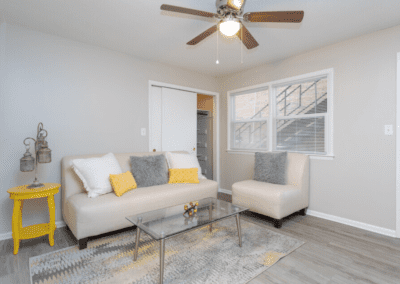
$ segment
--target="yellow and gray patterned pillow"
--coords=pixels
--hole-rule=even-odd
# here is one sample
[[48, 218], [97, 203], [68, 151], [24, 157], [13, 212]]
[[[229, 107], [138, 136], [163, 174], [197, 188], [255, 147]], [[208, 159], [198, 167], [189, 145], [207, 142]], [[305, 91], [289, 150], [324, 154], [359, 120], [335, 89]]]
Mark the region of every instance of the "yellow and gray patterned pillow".
[[125, 173], [114, 175], [110, 174], [110, 182], [115, 193], [118, 197], [122, 196], [125, 193], [133, 189], [137, 188], [137, 185], [135, 180], [131, 172], [129, 170]]
[[199, 183], [198, 172], [198, 168], [171, 168], [173, 169], [169, 169], [169, 184], [180, 183]]

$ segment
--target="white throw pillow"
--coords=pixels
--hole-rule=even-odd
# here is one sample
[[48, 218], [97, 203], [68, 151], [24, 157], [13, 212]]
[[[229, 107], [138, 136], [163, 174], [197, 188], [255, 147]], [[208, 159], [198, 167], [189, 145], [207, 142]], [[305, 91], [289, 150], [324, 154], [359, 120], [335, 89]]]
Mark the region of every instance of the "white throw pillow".
[[112, 188], [111, 184], [109, 180], [110, 174], [121, 174], [122, 170], [118, 162], [113, 153], [108, 154], [99, 158], [75, 159], [71, 161], [71, 165], [75, 172], [82, 181], [84, 187], [88, 193], [88, 197], [94, 198], [100, 195], [112, 192]]
[[188, 154], [167, 152], [166, 155], [169, 168], [198, 168], [198, 178], [201, 179], [206, 179], [206, 177], [202, 175], [202, 172], [201, 167], [196, 156]]

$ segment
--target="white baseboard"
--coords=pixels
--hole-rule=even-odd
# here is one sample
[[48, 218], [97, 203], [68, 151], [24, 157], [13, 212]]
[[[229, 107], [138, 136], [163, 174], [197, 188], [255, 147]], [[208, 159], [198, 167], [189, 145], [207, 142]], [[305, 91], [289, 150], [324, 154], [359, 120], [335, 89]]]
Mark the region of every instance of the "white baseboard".
[[[12, 232], [8, 232], [6, 233], [0, 234], [0, 241], [8, 239], [11, 239], [12, 237]], [[63, 221], [57, 221], [56, 223], [55, 221], [57, 228], [60, 228], [66, 226], [66, 223]]]
[[344, 218], [315, 211], [309, 210], [307, 210], [307, 215], [313, 216], [324, 219], [328, 220], [347, 225], [361, 229], [388, 236], [392, 237], [396, 237], [396, 231], [364, 223]]
[[8, 239], [11, 239], [12, 237], [12, 232], [8, 232], [6, 233], [0, 234], [0, 241]]
[[232, 191], [230, 190], [219, 188], [218, 192], [219, 190], [219, 192], [227, 194], [232, 195]]
[[[396, 230], [392, 230], [372, 225], [352, 220], [323, 213], [311, 210], [307, 210], [307, 215], [313, 216], [324, 219], [351, 226], [380, 234], [392, 237], [396, 237]], [[232, 191], [230, 190], [219, 188], [219, 192], [227, 194], [232, 195]]]
[[65, 225], [67, 224], [63, 221], [59, 221], [55, 222], [55, 223], [58, 229], [59, 228], [67, 226]]

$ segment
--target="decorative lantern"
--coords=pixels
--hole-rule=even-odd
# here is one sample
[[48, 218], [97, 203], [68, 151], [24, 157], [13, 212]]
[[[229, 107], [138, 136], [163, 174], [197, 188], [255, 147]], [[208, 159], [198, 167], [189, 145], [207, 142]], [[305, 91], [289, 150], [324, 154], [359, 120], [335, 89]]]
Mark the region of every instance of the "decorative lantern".
[[[51, 151], [48, 147], [48, 143], [45, 139], [48, 135], [47, 131], [43, 127], [43, 123], [39, 123], [37, 130], [37, 135], [36, 139], [29, 137], [24, 140], [24, 143], [26, 147], [26, 152], [20, 160], [20, 170], [23, 172], [27, 172], [35, 170], [35, 179], [33, 183], [27, 187], [29, 188], [34, 188], [43, 187], [44, 185], [37, 180], [37, 167], [38, 169], [37, 163], [51, 163]], [[35, 141], [35, 158], [33, 158], [30, 152], [30, 144], [25, 141], [30, 139]], [[36, 161], [36, 167], [34, 166]]]
[[35, 164], [35, 160], [32, 156], [29, 150], [31, 148], [29, 147], [30, 146], [26, 147], [26, 152], [23, 157], [23, 158], [20, 159], [20, 171], [24, 172], [28, 172], [33, 171], [35, 167], [34, 162]]
[[44, 141], [40, 149], [37, 153], [38, 161], [40, 163], [50, 163], [51, 161], [51, 151], [48, 147], [48, 145], [47, 141]]

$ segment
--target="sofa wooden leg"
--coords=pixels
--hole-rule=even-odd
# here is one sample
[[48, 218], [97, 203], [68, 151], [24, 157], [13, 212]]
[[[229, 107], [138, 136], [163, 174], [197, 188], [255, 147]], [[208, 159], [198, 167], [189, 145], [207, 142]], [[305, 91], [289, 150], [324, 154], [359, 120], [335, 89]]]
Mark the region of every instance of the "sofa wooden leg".
[[79, 245], [79, 250], [82, 250], [87, 248], [87, 246], [88, 238], [84, 238], [82, 239], [81, 239], [78, 241]]
[[308, 208], [305, 208], [301, 210], [300, 209], [299, 213], [301, 216], [305, 216], [306, 214], [306, 209]]
[[277, 220], [279, 219], [275, 219], [274, 222], [274, 224], [275, 228], [279, 228], [278, 229], [282, 227], [283, 220], [281, 219]]

